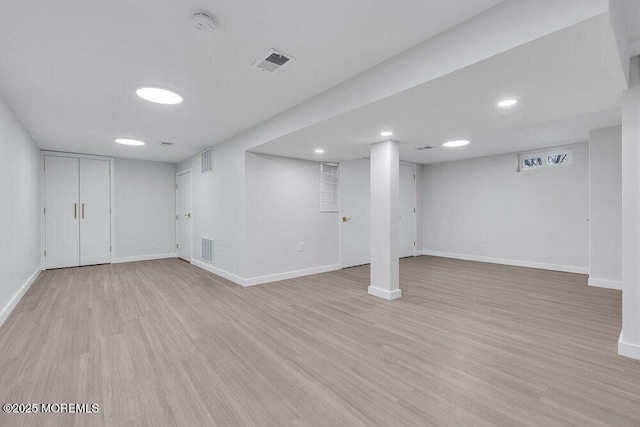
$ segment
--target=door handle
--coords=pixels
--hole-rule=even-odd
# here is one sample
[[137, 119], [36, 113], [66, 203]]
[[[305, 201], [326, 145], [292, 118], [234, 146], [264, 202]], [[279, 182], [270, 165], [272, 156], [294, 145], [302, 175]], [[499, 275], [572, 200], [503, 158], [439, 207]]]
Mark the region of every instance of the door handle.
[[189, 213], [185, 214], [185, 218], [186, 216], [189, 220], [191, 216], [191, 215], [192, 214]]
[[344, 216], [342, 218], [342, 222], [347, 222], [351, 220], [352, 218]]
[[77, 203], [74, 203], [74, 219], [77, 219]]
[[82, 205], [82, 209], [81, 218], [84, 219], [85, 217], [85, 206], [83, 202]]

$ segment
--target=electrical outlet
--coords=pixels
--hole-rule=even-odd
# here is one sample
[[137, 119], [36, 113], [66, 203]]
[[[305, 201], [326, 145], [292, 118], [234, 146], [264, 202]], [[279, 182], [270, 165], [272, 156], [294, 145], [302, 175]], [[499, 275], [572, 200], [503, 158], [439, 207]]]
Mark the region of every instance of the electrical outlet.
[[486, 240], [486, 235], [482, 234], [484, 235], [481, 235], [480, 239], [482, 243], [486, 243], [487, 239]]
[[305, 248], [304, 246], [304, 242], [302, 240], [299, 244], [299, 252], [304, 252]]

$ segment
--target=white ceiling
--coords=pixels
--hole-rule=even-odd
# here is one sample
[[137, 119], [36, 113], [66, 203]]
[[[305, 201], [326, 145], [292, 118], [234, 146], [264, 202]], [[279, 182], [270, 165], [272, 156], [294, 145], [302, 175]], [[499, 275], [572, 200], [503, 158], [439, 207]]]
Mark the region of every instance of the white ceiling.
[[[288, 0], [139, 0], [131, 1], [117, 0], [97, 2], [82, 0], [2, 0], [0, 18], [0, 89], [40, 146], [47, 149], [176, 162], [247, 128], [339, 83], [404, 50], [496, 4], [500, 0], [469, 0], [454, 2], [447, 0], [334, 0], [312, 1]], [[184, 104], [177, 106], [157, 106], [136, 98], [133, 88], [142, 84], [153, 84], [176, 89], [185, 96]], [[279, 74], [268, 74], [252, 68], [251, 64], [272, 47], [294, 56], [298, 59]], [[215, 15], [219, 27], [212, 33], [198, 32], [191, 28], [190, 15], [194, 9], [207, 9]], [[121, 147], [112, 142], [115, 137], [130, 137], [148, 141], [145, 147]], [[176, 144], [168, 148], [159, 145], [164, 139]]]
[[[383, 139], [379, 134], [384, 129], [394, 130], [393, 138], [401, 143], [401, 159], [418, 163], [431, 163], [586, 141], [590, 129], [619, 124], [621, 95], [626, 85], [608, 16], [602, 15], [534, 41], [458, 71], [348, 113], [279, 138], [251, 151], [314, 160], [336, 161], [368, 156], [370, 144]], [[505, 97], [516, 97], [521, 101], [514, 109], [498, 110], [496, 103]], [[443, 142], [455, 139], [470, 139], [472, 144], [464, 148], [448, 149], [441, 146]], [[325, 148], [325, 154], [321, 156], [314, 154], [314, 148]], [[433, 150], [417, 151], [415, 147], [434, 146]]]

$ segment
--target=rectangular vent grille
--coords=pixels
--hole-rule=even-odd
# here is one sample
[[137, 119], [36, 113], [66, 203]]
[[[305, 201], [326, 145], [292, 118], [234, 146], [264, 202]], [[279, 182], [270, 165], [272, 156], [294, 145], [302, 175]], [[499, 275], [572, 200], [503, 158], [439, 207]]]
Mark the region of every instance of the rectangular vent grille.
[[202, 240], [202, 251], [201, 256], [204, 261], [213, 262], [213, 239], [203, 237], [201, 240]]
[[275, 50], [276, 49], [272, 49], [264, 55], [253, 64], [253, 66], [264, 71], [267, 71], [272, 73], [280, 70], [290, 63], [294, 58], [291, 56]]
[[213, 170], [213, 148], [201, 153], [201, 172], [202, 174], [206, 173], [214, 171]]

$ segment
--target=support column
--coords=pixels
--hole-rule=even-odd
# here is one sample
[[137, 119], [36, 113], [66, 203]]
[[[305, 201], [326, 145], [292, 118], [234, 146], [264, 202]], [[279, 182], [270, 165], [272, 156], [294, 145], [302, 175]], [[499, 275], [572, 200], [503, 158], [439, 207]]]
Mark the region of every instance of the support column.
[[640, 57], [632, 58], [630, 81], [630, 89], [623, 94], [622, 141], [622, 213], [623, 235], [622, 241], [623, 323], [623, 330], [620, 336], [618, 351], [620, 355], [640, 360]]
[[399, 147], [396, 141], [384, 141], [371, 146], [371, 165], [370, 169], [371, 179], [371, 192], [370, 203], [371, 221], [370, 226], [371, 258], [370, 285], [368, 289], [368, 294], [388, 300], [393, 300], [401, 297], [401, 291], [399, 287], [399, 223], [398, 219], [399, 189]]

